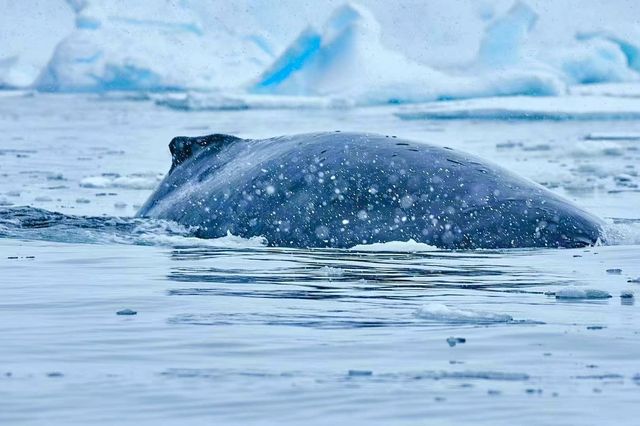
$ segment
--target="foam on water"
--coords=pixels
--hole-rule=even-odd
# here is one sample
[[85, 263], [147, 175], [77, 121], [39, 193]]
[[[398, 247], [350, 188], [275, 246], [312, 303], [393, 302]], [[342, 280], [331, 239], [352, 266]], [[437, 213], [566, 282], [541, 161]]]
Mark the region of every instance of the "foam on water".
[[6, 238], [30, 240], [41, 240], [68, 243], [116, 244], [161, 246], [176, 247], [180, 246], [199, 247], [238, 248], [252, 248], [265, 246], [267, 241], [258, 237], [246, 239], [231, 234], [217, 239], [202, 239], [194, 236], [198, 228], [190, 228], [170, 221], [141, 218], [97, 216], [73, 216], [31, 207], [13, 207], [11, 208], [0, 208], [0, 238]]
[[412, 239], [405, 242], [401, 241], [392, 241], [383, 243], [359, 244], [351, 248], [352, 251], [373, 252], [391, 252], [410, 253], [421, 252], [436, 251], [441, 249], [434, 246], [423, 243], [419, 243]]
[[602, 239], [605, 245], [636, 245], [640, 244], [640, 221], [623, 219], [617, 219], [613, 220], [608, 220], [603, 227], [603, 237]]

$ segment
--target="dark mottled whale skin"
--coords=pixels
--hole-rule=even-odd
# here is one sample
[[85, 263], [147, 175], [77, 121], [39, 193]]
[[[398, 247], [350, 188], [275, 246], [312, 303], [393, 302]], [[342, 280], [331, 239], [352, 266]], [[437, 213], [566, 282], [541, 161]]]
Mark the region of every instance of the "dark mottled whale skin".
[[172, 220], [188, 226], [198, 226], [198, 236], [212, 238], [232, 234], [244, 237], [263, 236], [271, 246], [348, 248], [358, 244], [413, 240], [445, 248], [462, 249], [528, 247], [578, 247], [595, 244], [601, 233], [600, 220], [544, 188], [491, 163], [465, 153], [446, 148], [374, 134], [331, 132], [278, 137], [264, 140], [249, 140], [218, 134], [200, 137], [176, 137], [169, 143], [173, 161], [172, 169], [139, 212], [139, 216]]

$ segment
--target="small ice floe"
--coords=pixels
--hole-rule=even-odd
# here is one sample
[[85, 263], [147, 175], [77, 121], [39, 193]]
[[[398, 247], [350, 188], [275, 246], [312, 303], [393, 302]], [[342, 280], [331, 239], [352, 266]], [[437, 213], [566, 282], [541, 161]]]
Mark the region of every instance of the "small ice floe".
[[431, 303], [420, 307], [415, 313], [416, 317], [427, 320], [446, 323], [463, 324], [481, 324], [504, 323], [515, 323], [513, 317], [507, 314], [470, 310], [451, 307], [443, 304]]
[[80, 181], [79, 186], [86, 188], [102, 189], [107, 188], [119, 188], [141, 190], [154, 189], [161, 180], [162, 176], [156, 174], [144, 173], [138, 173], [125, 176], [120, 176], [116, 174], [86, 177]]
[[636, 283], [640, 284], [640, 277], [636, 277], [638, 278], [633, 278], [626, 281], [629, 283]]
[[620, 296], [623, 299], [630, 299], [634, 298], [634, 292], [631, 290], [627, 289], [621, 291]]
[[63, 373], [55, 371], [53, 372], [51, 372], [47, 373], [47, 377], [54, 378], [64, 377]]
[[81, 204], [89, 204], [91, 201], [89, 199], [85, 198], [77, 198], [76, 201], [76, 203]]
[[452, 337], [448, 337], [446, 340], [449, 346], [452, 347], [456, 346], [457, 344], [461, 344], [466, 343], [466, 338], [459, 337], [455, 337], [451, 336]]
[[244, 248], [253, 247], [263, 247], [267, 245], [267, 240], [263, 237], [258, 236], [247, 238], [245, 238], [231, 234], [231, 232], [227, 231], [227, 235], [223, 237], [216, 238], [212, 240], [208, 240], [211, 246]]
[[116, 209], [123, 209], [127, 207], [127, 203], [123, 202], [117, 202], [113, 204]]
[[344, 270], [340, 268], [327, 266], [324, 266], [319, 269], [320, 274], [323, 276], [333, 278], [337, 277], [341, 277], [343, 276], [345, 272]]
[[112, 179], [104, 176], [94, 176], [85, 178], [80, 181], [79, 186], [86, 188], [106, 188], [111, 184]]
[[51, 197], [47, 196], [39, 196], [35, 198], [36, 203], [37, 202], [50, 202], [54, 200]]
[[127, 308], [116, 312], [117, 315], [128, 316], [137, 315], [137, 311], [132, 310]]
[[351, 377], [365, 377], [372, 376], [373, 372], [370, 370], [349, 370], [348, 372], [348, 376]]
[[349, 250], [355, 251], [378, 252], [388, 252], [411, 253], [440, 250], [436, 247], [428, 244], [416, 242], [416, 241], [410, 238], [407, 242], [399, 241], [394, 241], [382, 243], [360, 244], [353, 247]]
[[622, 269], [616, 268], [606, 269], [606, 273], [611, 274], [618, 275], [622, 273]]
[[577, 300], [582, 299], [607, 299], [612, 297], [610, 293], [604, 290], [585, 288], [587, 289], [580, 288], [576, 286], [568, 286], [555, 292], [556, 299], [573, 299]]

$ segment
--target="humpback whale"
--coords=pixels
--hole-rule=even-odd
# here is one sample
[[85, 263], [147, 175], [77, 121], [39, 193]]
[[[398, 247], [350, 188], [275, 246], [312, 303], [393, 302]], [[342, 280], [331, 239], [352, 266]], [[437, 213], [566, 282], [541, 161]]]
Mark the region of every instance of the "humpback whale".
[[214, 238], [232, 234], [244, 237], [262, 236], [273, 246], [312, 248], [319, 247], [347, 248], [362, 244], [412, 240], [448, 249], [551, 247], [573, 248], [596, 244], [602, 233], [602, 221], [546, 188], [488, 161], [450, 148], [370, 133], [323, 132], [261, 139], [246, 139], [220, 134], [197, 137], [176, 137], [169, 143], [173, 165], [163, 181], [138, 212], [138, 216], [171, 220], [195, 228], [199, 237]]

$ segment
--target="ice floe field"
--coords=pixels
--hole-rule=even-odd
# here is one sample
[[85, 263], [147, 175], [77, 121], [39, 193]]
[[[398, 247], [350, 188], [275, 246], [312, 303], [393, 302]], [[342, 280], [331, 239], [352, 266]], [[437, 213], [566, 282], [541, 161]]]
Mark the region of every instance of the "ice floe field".
[[[460, 2], [436, 12], [419, 2], [391, 10], [380, 1], [348, 6], [335, 1], [302, 12], [295, 26], [286, 12], [259, 0], [257, 6], [167, 2], [145, 17], [148, 5], [70, 1], [71, 9], [48, 11], [70, 28], [52, 27], [51, 55], [32, 51], [0, 60], [0, 156], [0, 424], [58, 424], [409, 425], [438, 424], [513, 425], [635, 425], [640, 412], [640, 126], [639, 37], [625, 16], [637, 11], [633, 2], [620, 2], [611, 8], [574, 6], [575, 22], [557, 23], [566, 7], [550, 2]], [[175, 136], [223, 133], [252, 138], [328, 130], [375, 132], [466, 151], [487, 159], [547, 187], [606, 220], [603, 244], [579, 249], [442, 250], [412, 241], [359, 245], [346, 250], [268, 247], [262, 238], [244, 239], [233, 235], [211, 240], [197, 239], [193, 230], [171, 222], [133, 217], [172, 165], [167, 143]], [[460, 19], [468, 31], [454, 34], [418, 28], [408, 37], [392, 23], [415, 23], [417, 10], [431, 26]], [[571, 35], [554, 49], [541, 48], [557, 40], [559, 26]], [[417, 54], [416, 33], [430, 42], [422, 54]], [[464, 62], [451, 63], [449, 47], [455, 44]], [[162, 46], [181, 45], [180, 52], [163, 50]], [[205, 57], [224, 58], [212, 65]], [[14, 4], [7, 11], [20, 15]]]

